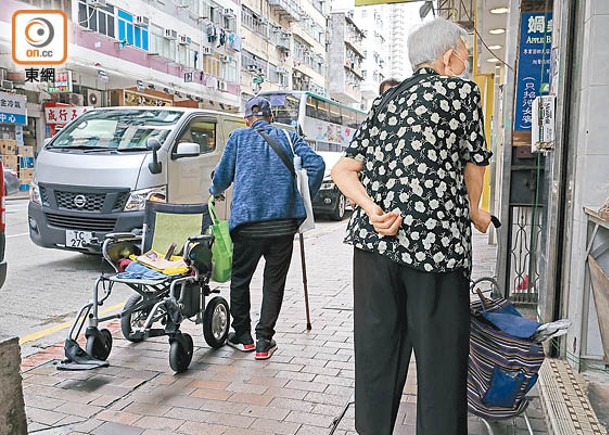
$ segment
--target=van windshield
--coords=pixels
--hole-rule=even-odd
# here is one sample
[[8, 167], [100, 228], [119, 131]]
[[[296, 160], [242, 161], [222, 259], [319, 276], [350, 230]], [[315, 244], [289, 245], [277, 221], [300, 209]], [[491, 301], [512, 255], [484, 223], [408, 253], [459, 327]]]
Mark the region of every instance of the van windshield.
[[62, 130], [51, 144], [49, 144], [48, 149], [63, 149], [125, 151], [147, 151], [146, 142], [149, 138], [157, 138], [162, 144], [185, 112], [177, 111], [138, 109], [126, 109], [116, 110], [93, 111], [84, 114], [72, 124]]

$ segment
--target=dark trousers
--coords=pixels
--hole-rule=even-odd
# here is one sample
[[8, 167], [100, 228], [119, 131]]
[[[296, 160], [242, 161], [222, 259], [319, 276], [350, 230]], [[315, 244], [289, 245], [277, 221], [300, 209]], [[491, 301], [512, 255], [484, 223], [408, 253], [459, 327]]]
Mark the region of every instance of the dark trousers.
[[283, 299], [286, 279], [292, 256], [294, 239], [294, 235], [276, 237], [258, 238], [251, 238], [235, 233], [233, 237], [233, 261], [230, 291], [230, 310], [233, 318], [232, 327], [238, 333], [251, 332], [251, 322], [250, 311], [251, 307], [250, 294], [250, 284], [260, 259], [264, 257], [266, 262], [264, 270], [262, 304], [259, 321], [256, 327], [256, 334], [257, 338], [271, 339], [275, 333], [274, 328], [279, 315]]
[[391, 435], [393, 431], [407, 374], [411, 353], [414, 348], [416, 360], [418, 390], [417, 403], [417, 435], [467, 435], [467, 395], [466, 388], [469, 345], [469, 290], [468, 281], [462, 271], [449, 273], [428, 273], [397, 264], [384, 256], [355, 249], [354, 258], [355, 390], [355, 413], [356, 429], [360, 435]]

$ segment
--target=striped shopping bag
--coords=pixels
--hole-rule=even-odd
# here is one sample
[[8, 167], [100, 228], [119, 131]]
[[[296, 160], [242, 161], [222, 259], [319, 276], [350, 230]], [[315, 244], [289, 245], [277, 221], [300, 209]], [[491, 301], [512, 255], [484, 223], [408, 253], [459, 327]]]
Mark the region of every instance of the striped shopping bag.
[[515, 337], [496, 328], [482, 316], [483, 311], [492, 312], [512, 307], [510, 301], [504, 298], [482, 299], [471, 304], [471, 314], [470, 351], [468, 373], [468, 402], [470, 412], [483, 418], [494, 419], [512, 418], [523, 412], [528, 404], [524, 396], [534, 385], [537, 380], [539, 370], [544, 359], [543, 347], [530, 338]]

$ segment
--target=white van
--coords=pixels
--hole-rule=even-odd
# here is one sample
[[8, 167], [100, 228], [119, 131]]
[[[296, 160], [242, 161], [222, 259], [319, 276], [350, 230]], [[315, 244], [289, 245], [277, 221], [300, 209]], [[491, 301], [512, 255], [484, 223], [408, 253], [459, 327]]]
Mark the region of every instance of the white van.
[[[169, 107], [113, 107], [92, 110], [84, 114], [61, 130], [38, 155], [28, 209], [30, 238], [38, 246], [93, 253], [100, 252], [101, 247], [95, 240], [103, 240], [104, 235], [111, 232], [130, 232], [141, 229], [143, 224], [143, 210], [146, 199], [178, 203], [203, 203], [207, 201], [212, 172], [221, 156], [230, 132], [245, 125], [241, 116], [204, 110]], [[228, 208], [229, 200], [218, 206]], [[219, 214], [226, 216], [228, 210], [222, 209]]]

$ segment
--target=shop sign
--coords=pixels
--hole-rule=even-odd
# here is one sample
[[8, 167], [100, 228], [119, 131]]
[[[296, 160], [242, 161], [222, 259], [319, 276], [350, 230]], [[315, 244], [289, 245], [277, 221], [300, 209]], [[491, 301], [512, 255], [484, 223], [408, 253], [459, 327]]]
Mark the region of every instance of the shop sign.
[[173, 101], [164, 99], [149, 95], [141, 94], [129, 91], [124, 91], [124, 106], [164, 106], [171, 105]]
[[48, 92], [53, 93], [68, 93], [73, 92], [72, 71], [64, 71], [62, 72], [56, 72], [54, 81], [48, 88]]
[[45, 119], [47, 125], [64, 125], [91, 109], [91, 107], [83, 106], [67, 106], [63, 107], [45, 107]]
[[538, 95], [548, 95], [550, 87], [550, 68], [552, 40], [552, 12], [521, 13], [520, 47], [519, 54], [514, 129], [520, 131], [530, 131], [533, 119], [533, 102]]
[[0, 124], [27, 125], [27, 118], [26, 105], [27, 101], [26, 96], [12, 93], [0, 92]]

